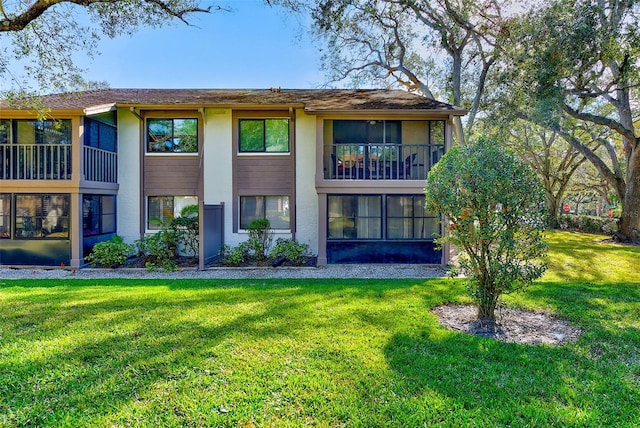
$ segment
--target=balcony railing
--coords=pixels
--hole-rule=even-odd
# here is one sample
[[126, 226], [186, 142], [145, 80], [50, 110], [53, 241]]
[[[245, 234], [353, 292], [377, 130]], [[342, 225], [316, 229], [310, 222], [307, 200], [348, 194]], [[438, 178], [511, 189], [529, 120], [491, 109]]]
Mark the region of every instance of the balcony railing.
[[429, 170], [441, 157], [444, 153], [444, 145], [440, 144], [329, 144], [324, 146], [324, 178], [339, 180], [424, 180]]
[[72, 166], [71, 163], [71, 145], [67, 144], [2, 144], [0, 147], [0, 179], [7, 180], [67, 180], [71, 179]]
[[113, 152], [95, 148], [94, 147], [84, 146], [84, 175], [86, 180], [113, 183], [117, 183], [117, 154]]

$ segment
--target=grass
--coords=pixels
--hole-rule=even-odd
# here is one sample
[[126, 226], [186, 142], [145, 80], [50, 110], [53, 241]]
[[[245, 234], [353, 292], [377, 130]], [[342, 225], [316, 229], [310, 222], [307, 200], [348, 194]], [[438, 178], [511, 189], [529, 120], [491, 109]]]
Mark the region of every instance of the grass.
[[559, 347], [517, 345], [473, 337], [443, 329], [428, 309], [442, 303], [468, 301], [462, 283], [450, 279], [408, 280], [0, 280], [0, 426], [225, 426], [234, 427], [365, 426], [636, 426], [640, 420], [640, 272], [636, 269], [640, 249], [597, 242], [601, 237], [555, 232], [549, 234], [551, 247], [550, 272], [526, 292], [506, 299], [512, 305], [551, 311], [583, 328], [585, 334], [576, 342]]

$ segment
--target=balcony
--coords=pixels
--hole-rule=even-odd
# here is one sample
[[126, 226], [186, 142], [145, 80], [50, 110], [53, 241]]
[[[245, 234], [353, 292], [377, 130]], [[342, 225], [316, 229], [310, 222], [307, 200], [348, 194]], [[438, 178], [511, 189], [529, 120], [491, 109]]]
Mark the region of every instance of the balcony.
[[375, 144], [367, 143], [365, 144], [324, 144], [324, 178], [330, 180], [425, 180], [428, 170], [444, 155], [444, 144]]
[[0, 179], [5, 180], [71, 180], [72, 167], [71, 144], [2, 144], [0, 147]]

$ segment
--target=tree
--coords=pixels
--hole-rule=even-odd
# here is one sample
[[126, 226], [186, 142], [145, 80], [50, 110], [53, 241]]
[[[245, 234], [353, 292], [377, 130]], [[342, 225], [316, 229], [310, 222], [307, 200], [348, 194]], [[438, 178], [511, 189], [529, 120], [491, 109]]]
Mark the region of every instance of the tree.
[[[83, 70], [74, 64], [73, 55], [81, 53], [91, 57], [96, 53], [96, 44], [101, 34], [111, 38], [119, 35], [132, 34], [141, 26], [161, 27], [177, 20], [189, 25], [189, 18], [197, 13], [209, 13], [214, 6], [200, 7], [197, 0], [50, 0], [10, 1], [0, 0], [0, 77], [5, 83], [1, 89], [0, 96], [11, 99], [25, 94], [31, 90], [27, 79], [33, 80], [40, 91], [64, 92], [71, 90], [81, 90], [93, 84], [85, 82], [82, 76]], [[25, 76], [21, 76], [16, 69], [16, 64], [23, 64]]]
[[505, 24], [501, 11], [508, 7], [508, 2], [469, 0], [452, 1], [448, 0], [420, 1], [410, 0], [317, 0], [310, 9], [316, 33], [326, 41], [323, 58], [324, 67], [330, 74], [333, 81], [341, 81], [349, 78], [355, 86], [368, 82], [399, 87], [418, 92], [429, 98], [445, 97], [450, 103], [470, 109], [464, 128], [460, 118], [456, 118], [454, 131], [457, 141], [462, 143], [471, 130], [482, 105], [485, 84], [496, 58], [497, 48]]
[[[638, 104], [638, 89], [640, 82], [640, 2], [636, 0], [554, 0], [539, 10], [535, 10], [511, 26], [511, 39], [502, 66], [507, 76], [503, 90], [531, 108], [525, 115], [530, 119], [556, 132], [590, 161], [618, 194], [622, 204], [622, 213], [618, 224], [617, 239], [626, 242], [640, 242], [640, 131], [632, 125], [640, 113], [631, 107]], [[579, 121], [606, 149], [604, 158], [578, 138], [564, 125], [567, 118]], [[615, 148], [616, 139], [622, 142], [621, 162]], [[626, 164], [626, 173], [621, 166]]]
[[459, 248], [458, 267], [453, 272], [464, 274], [468, 280], [472, 296], [478, 304], [478, 315], [481, 320], [495, 321], [495, 309], [501, 295], [521, 289], [542, 275], [546, 268], [543, 259], [546, 253], [546, 246], [542, 237], [544, 226], [544, 197], [540, 183], [533, 171], [510, 151], [487, 139], [481, 139], [477, 142], [455, 147], [447, 152], [428, 174], [425, 190], [427, 211], [443, 213], [450, 222], [448, 233], [441, 238], [441, 242], [449, 242]]

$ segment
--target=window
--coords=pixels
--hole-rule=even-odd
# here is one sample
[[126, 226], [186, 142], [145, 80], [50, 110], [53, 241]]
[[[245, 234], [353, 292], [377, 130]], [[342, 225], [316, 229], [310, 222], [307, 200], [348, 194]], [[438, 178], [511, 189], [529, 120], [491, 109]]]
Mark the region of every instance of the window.
[[115, 126], [95, 120], [85, 118], [84, 127], [84, 144], [87, 146], [96, 148], [112, 152], [117, 152], [117, 131]]
[[26, 195], [16, 195], [15, 206], [16, 213], [15, 224], [15, 239], [30, 238], [61, 238], [68, 239], [69, 235], [69, 195], [61, 194], [48, 194]]
[[[29, 120], [14, 120], [13, 142], [17, 144], [71, 144], [71, 120], [47, 120], [43, 121]], [[2, 138], [2, 134], [0, 131], [0, 138]]]
[[11, 194], [0, 194], [0, 239], [5, 238], [11, 238]]
[[251, 152], [258, 153], [262, 152], [283, 153], [289, 152], [289, 119], [241, 119], [239, 122], [239, 150], [244, 153]]
[[198, 153], [198, 119], [147, 119], [147, 153]]
[[246, 229], [254, 220], [261, 219], [268, 219], [272, 229], [281, 230], [290, 230], [290, 221], [289, 196], [242, 196], [240, 199], [240, 229]]
[[328, 239], [382, 239], [382, 211], [381, 196], [377, 195], [330, 195], [328, 198]]
[[83, 198], [83, 236], [90, 236], [113, 233], [116, 232], [116, 196], [84, 195]]
[[183, 208], [187, 206], [199, 204], [197, 196], [148, 196], [147, 225], [147, 229], [152, 230], [157, 230], [162, 229], [163, 225], [169, 222], [175, 217], [179, 216]]
[[387, 196], [387, 239], [431, 239], [440, 234], [439, 225], [439, 220], [436, 216], [426, 213], [424, 207], [424, 196], [397, 196]]

